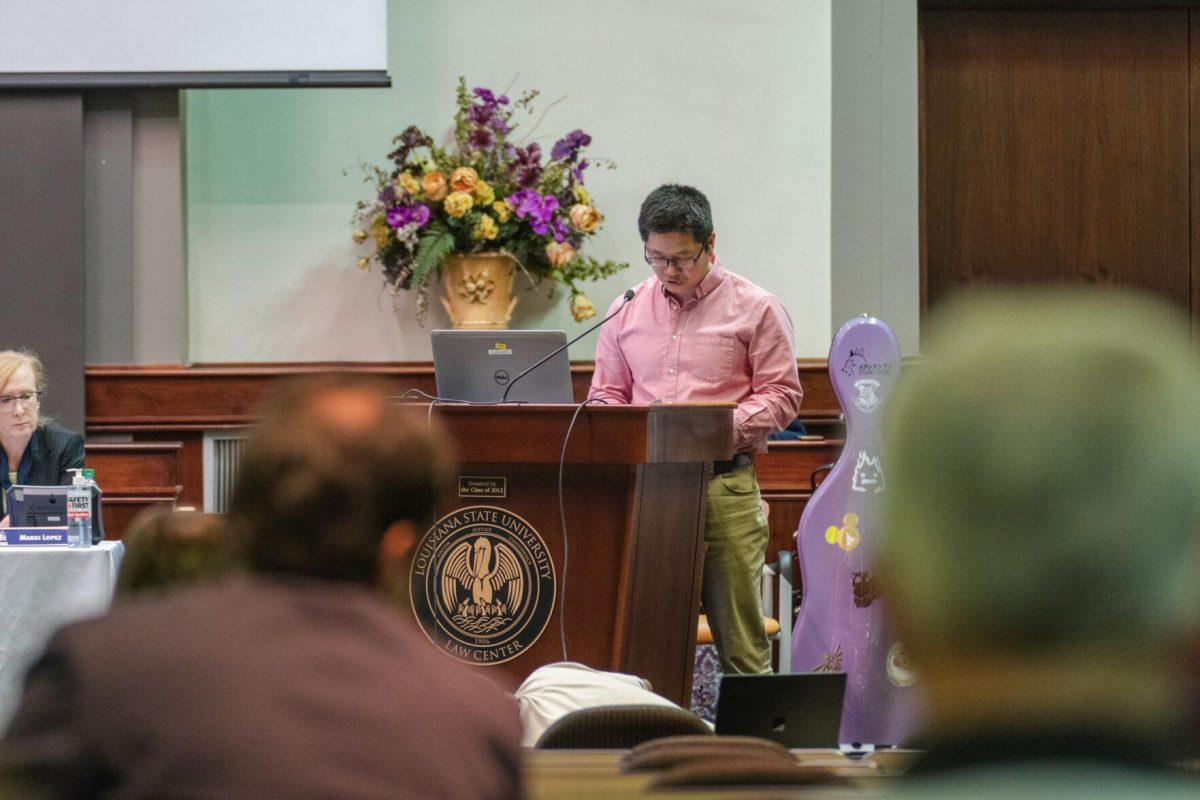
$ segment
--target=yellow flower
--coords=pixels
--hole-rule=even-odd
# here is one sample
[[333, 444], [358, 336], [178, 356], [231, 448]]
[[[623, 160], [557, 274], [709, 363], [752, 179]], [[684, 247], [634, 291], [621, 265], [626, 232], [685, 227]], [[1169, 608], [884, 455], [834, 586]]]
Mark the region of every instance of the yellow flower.
[[545, 253], [552, 266], [558, 267], [566, 265], [574, 258], [575, 252], [574, 248], [568, 243], [564, 242], [549, 242], [545, 248]]
[[448, 185], [444, 174], [439, 171], [433, 171], [424, 175], [421, 181], [421, 186], [427, 198], [431, 201], [436, 202], [441, 200], [447, 196], [448, 190]]
[[597, 229], [604, 218], [594, 207], [580, 203], [571, 207], [569, 214], [569, 218], [576, 229], [584, 233], [592, 233]]
[[451, 187], [454, 191], [461, 192], [472, 192], [475, 188], [479, 180], [477, 172], [471, 167], [460, 167], [453, 172], [450, 182]]
[[357, 266], [361, 269], [367, 269], [369, 264], [369, 258], [365, 257], [359, 257], [357, 260]]
[[571, 296], [570, 301], [570, 309], [576, 322], [582, 322], [596, 315], [596, 310], [592, 302], [583, 293], [578, 293]]
[[507, 222], [510, 218], [511, 214], [511, 210], [507, 203], [503, 201], [498, 200], [492, 203], [492, 207], [497, 217], [501, 223]]
[[352, 233], [352, 238], [354, 242], [360, 244], [364, 242], [368, 236], [367, 232], [361, 229], [355, 229]]
[[461, 218], [470, 210], [473, 205], [473, 201], [469, 193], [462, 191], [455, 191], [446, 197], [443, 205], [446, 212], [450, 217], [457, 218]]
[[581, 184], [576, 184], [573, 188], [573, 193], [578, 203], [586, 205], [590, 205], [590, 197], [586, 189]]
[[370, 233], [375, 242], [377, 249], [382, 249], [388, 245], [392, 229], [387, 225], [385, 214], [380, 214], [373, 220]]
[[476, 185], [473, 192], [474, 198], [480, 206], [486, 206], [491, 204], [495, 200], [495, 196], [493, 188], [487, 182], [480, 180]]
[[487, 214], [482, 214], [477, 224], [472, 232], [472, 237], [477, 239], [490, 240], [495, 239], [498, 233], [498, 229], [494, 220]]
[[398, 181], [401, 188], [411, 196], [415, 197], [421, 192], [421, 184], [410, 173], [402, 172], [399, 177]]

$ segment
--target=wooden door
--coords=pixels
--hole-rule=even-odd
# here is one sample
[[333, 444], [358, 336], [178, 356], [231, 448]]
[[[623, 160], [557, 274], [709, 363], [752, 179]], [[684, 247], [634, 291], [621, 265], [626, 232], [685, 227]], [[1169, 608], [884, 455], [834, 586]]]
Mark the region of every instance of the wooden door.
[[930, 307], [957, 288], [968, 284], [1078, 282], [1144, 288], [1188, 309], [1193, 306], [1189, 174], [1189, 11], [1185, 9], [998, 9], [934, 8], [922, 7], [922, 114], [923, 296]]

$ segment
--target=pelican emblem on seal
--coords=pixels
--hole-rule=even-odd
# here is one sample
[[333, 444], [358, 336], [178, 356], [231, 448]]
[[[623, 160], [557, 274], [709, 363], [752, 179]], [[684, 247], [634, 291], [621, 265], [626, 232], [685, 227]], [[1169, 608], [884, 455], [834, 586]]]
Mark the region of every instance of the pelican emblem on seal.
[[453, 548], [446, 559], [441, 579], [441, 599], [445, 609], [457, 626], [470, 633], [481, 633], [495, 630], [512, 621], [519, 613], [524, 592], [524, 581], [518, 557], [511, 548], [502, 542], [493, 545], [489, 538], [480, 535], [472, 542], [464, 541]]

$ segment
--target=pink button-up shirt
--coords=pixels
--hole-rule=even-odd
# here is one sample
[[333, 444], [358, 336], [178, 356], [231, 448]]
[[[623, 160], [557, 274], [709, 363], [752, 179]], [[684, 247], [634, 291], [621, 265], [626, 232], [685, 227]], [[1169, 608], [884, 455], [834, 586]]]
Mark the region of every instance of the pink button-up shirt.
[[[635, 287], [635, 295], [621, 313], [601, 328], [596, 353], [596, 365], [589, 396], [610, 403], [629, 404], [708, 402], [735, 402], [735, 452], [765, 452], [768, 433], [785, 428], [798, 414], [803, 394], [794, 353], [794, 335], [790, 318], [777, 297], [738, 275], [724, 270], [715, 258], [709, 272], [700, 283], [693, 298], [682, 304], [669, 294], [654, 275]], [[608, 309], [611, 314], [621, 302], [620, 298]]]

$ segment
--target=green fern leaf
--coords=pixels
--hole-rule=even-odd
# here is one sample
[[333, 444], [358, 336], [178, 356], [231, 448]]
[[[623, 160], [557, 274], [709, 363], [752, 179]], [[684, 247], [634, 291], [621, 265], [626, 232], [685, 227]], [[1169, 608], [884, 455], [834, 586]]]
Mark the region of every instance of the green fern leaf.
[[417, 244], [413, 266], [413, 273], [411, 285], [415, 287], [423, 285], [436, 271], [454, 248], [454, 237], [449, 231], [442, 227], [431, 226], [430, 230], [420, 238]]

